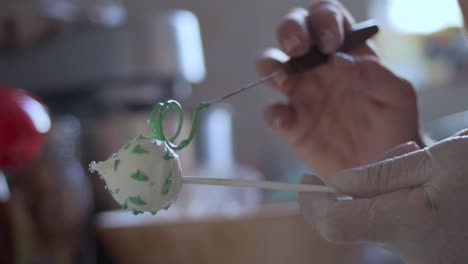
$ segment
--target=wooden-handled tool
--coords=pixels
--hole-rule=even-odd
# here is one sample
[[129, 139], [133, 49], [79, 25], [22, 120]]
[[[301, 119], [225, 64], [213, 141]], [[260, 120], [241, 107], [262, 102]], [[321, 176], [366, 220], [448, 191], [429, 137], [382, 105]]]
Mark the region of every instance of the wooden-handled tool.
[[[209, 105], [238, 94], [252, 88], [281, 75], [288, 75], [300, 73], [313, 68], [327, 62], [330, 56], [330, 55], [322, 53], [317, 46], [313, 46], [306, 54], [300, 57], [292, 58], [284, 64], [284, 68], [265, 77], [244, 86], [220, 97], [208, 101]], [[353, 25], [351, 30], [347, 35], [342, 46], [338, 51], [344, 52], [348, 52], [364, 44], [368, 40], [378, 33], [379, 28], [373, 21], [369, 20]]]

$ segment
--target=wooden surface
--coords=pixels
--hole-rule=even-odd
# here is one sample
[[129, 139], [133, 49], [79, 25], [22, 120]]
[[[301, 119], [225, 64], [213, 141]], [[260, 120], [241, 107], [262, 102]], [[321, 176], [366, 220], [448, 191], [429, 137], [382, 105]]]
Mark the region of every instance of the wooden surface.
[[106, 213], [98, 216], [97, 225], [98, 233], [105, 246], [116, 259], [122, 264], [139, 263], [143, 264], [148, 263], [207, 263], [267, 263], [271, 264], [282, 263], [327, 263], [331, 264], [346, 263], [357, 263], [350, 260], [356, 257], [360, 249], [355, 247], [333, 245], [326, 242], [305, 224], [297, 209], [294, 205], [274, 205], [264, 207], [254, 212], [247, 212], [234, 217], [216, 216], [192, 218], [178, 215], [169, 211], [155, 216], [146, 215], [134, 216], [126, 212], [116, 212]]

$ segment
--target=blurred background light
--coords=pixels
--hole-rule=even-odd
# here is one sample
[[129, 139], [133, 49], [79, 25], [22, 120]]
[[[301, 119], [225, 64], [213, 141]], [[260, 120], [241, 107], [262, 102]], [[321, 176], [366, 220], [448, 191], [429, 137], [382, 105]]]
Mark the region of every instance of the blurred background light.
[[411, 34], [428, 34], [433, 33], [448, 27], [462, 27], [463, 23], [463, 19], [456, 0], [410, 0], [388, 0], [387, 16], [389, 24], [394, 30], [402, 33]]
[[181, 54], [179, 62], [182, 68], [183, 75], [187, 78], [189, 82], [198, 83], [204, 80], [205, 76], [205, 65], [200, 28], [197, 17], [192, 13], [188, 11], [181, 11], [174, 12], [171, 18], [175, 30], [179, 50]]

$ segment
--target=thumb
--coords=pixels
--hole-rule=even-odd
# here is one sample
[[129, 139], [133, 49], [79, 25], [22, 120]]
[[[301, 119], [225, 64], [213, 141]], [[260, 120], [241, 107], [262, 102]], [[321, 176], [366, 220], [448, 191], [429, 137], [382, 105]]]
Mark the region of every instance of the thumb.
[[402, 144], [401, 144], [393, 148], [386, 152], [377, 159], [376, 162], [379, 161], [392, 158], [406, 154], [410, 153], [411, 152], [419, 150], [421, 148], [413, 141]]
[[330, 184], [340, 192], [349, 195], [355, 198], [365, 198], [409, 188], [413, 188], [422, 185], [428, 181], [430, 177], [427, 172], [430, 165], [431, 159], [430, 151], [426, 149], [422, 149], [414, 152], [361, 167], [351, 169], [340, 172], [333, 177]]

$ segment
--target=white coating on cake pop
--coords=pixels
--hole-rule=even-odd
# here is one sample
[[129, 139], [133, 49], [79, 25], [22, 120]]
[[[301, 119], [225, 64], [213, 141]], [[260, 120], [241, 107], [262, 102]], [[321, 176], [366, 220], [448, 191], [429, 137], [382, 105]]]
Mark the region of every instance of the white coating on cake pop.
[[89, 167], [92, 172], [97, 171], [105, 182], [109, 192], [118, 203], [125, 209], [130, 209], [136, 214], [148, 211], [154, 213], [162, 209], [165, 209], [175, 202], [182, 186], [181, 169], [178, 155], [171, 150], [164, 142], [142, 136], [138, 136], [130, 141], [117, 152], [105, 161], [96, 163], [92, 162]]

